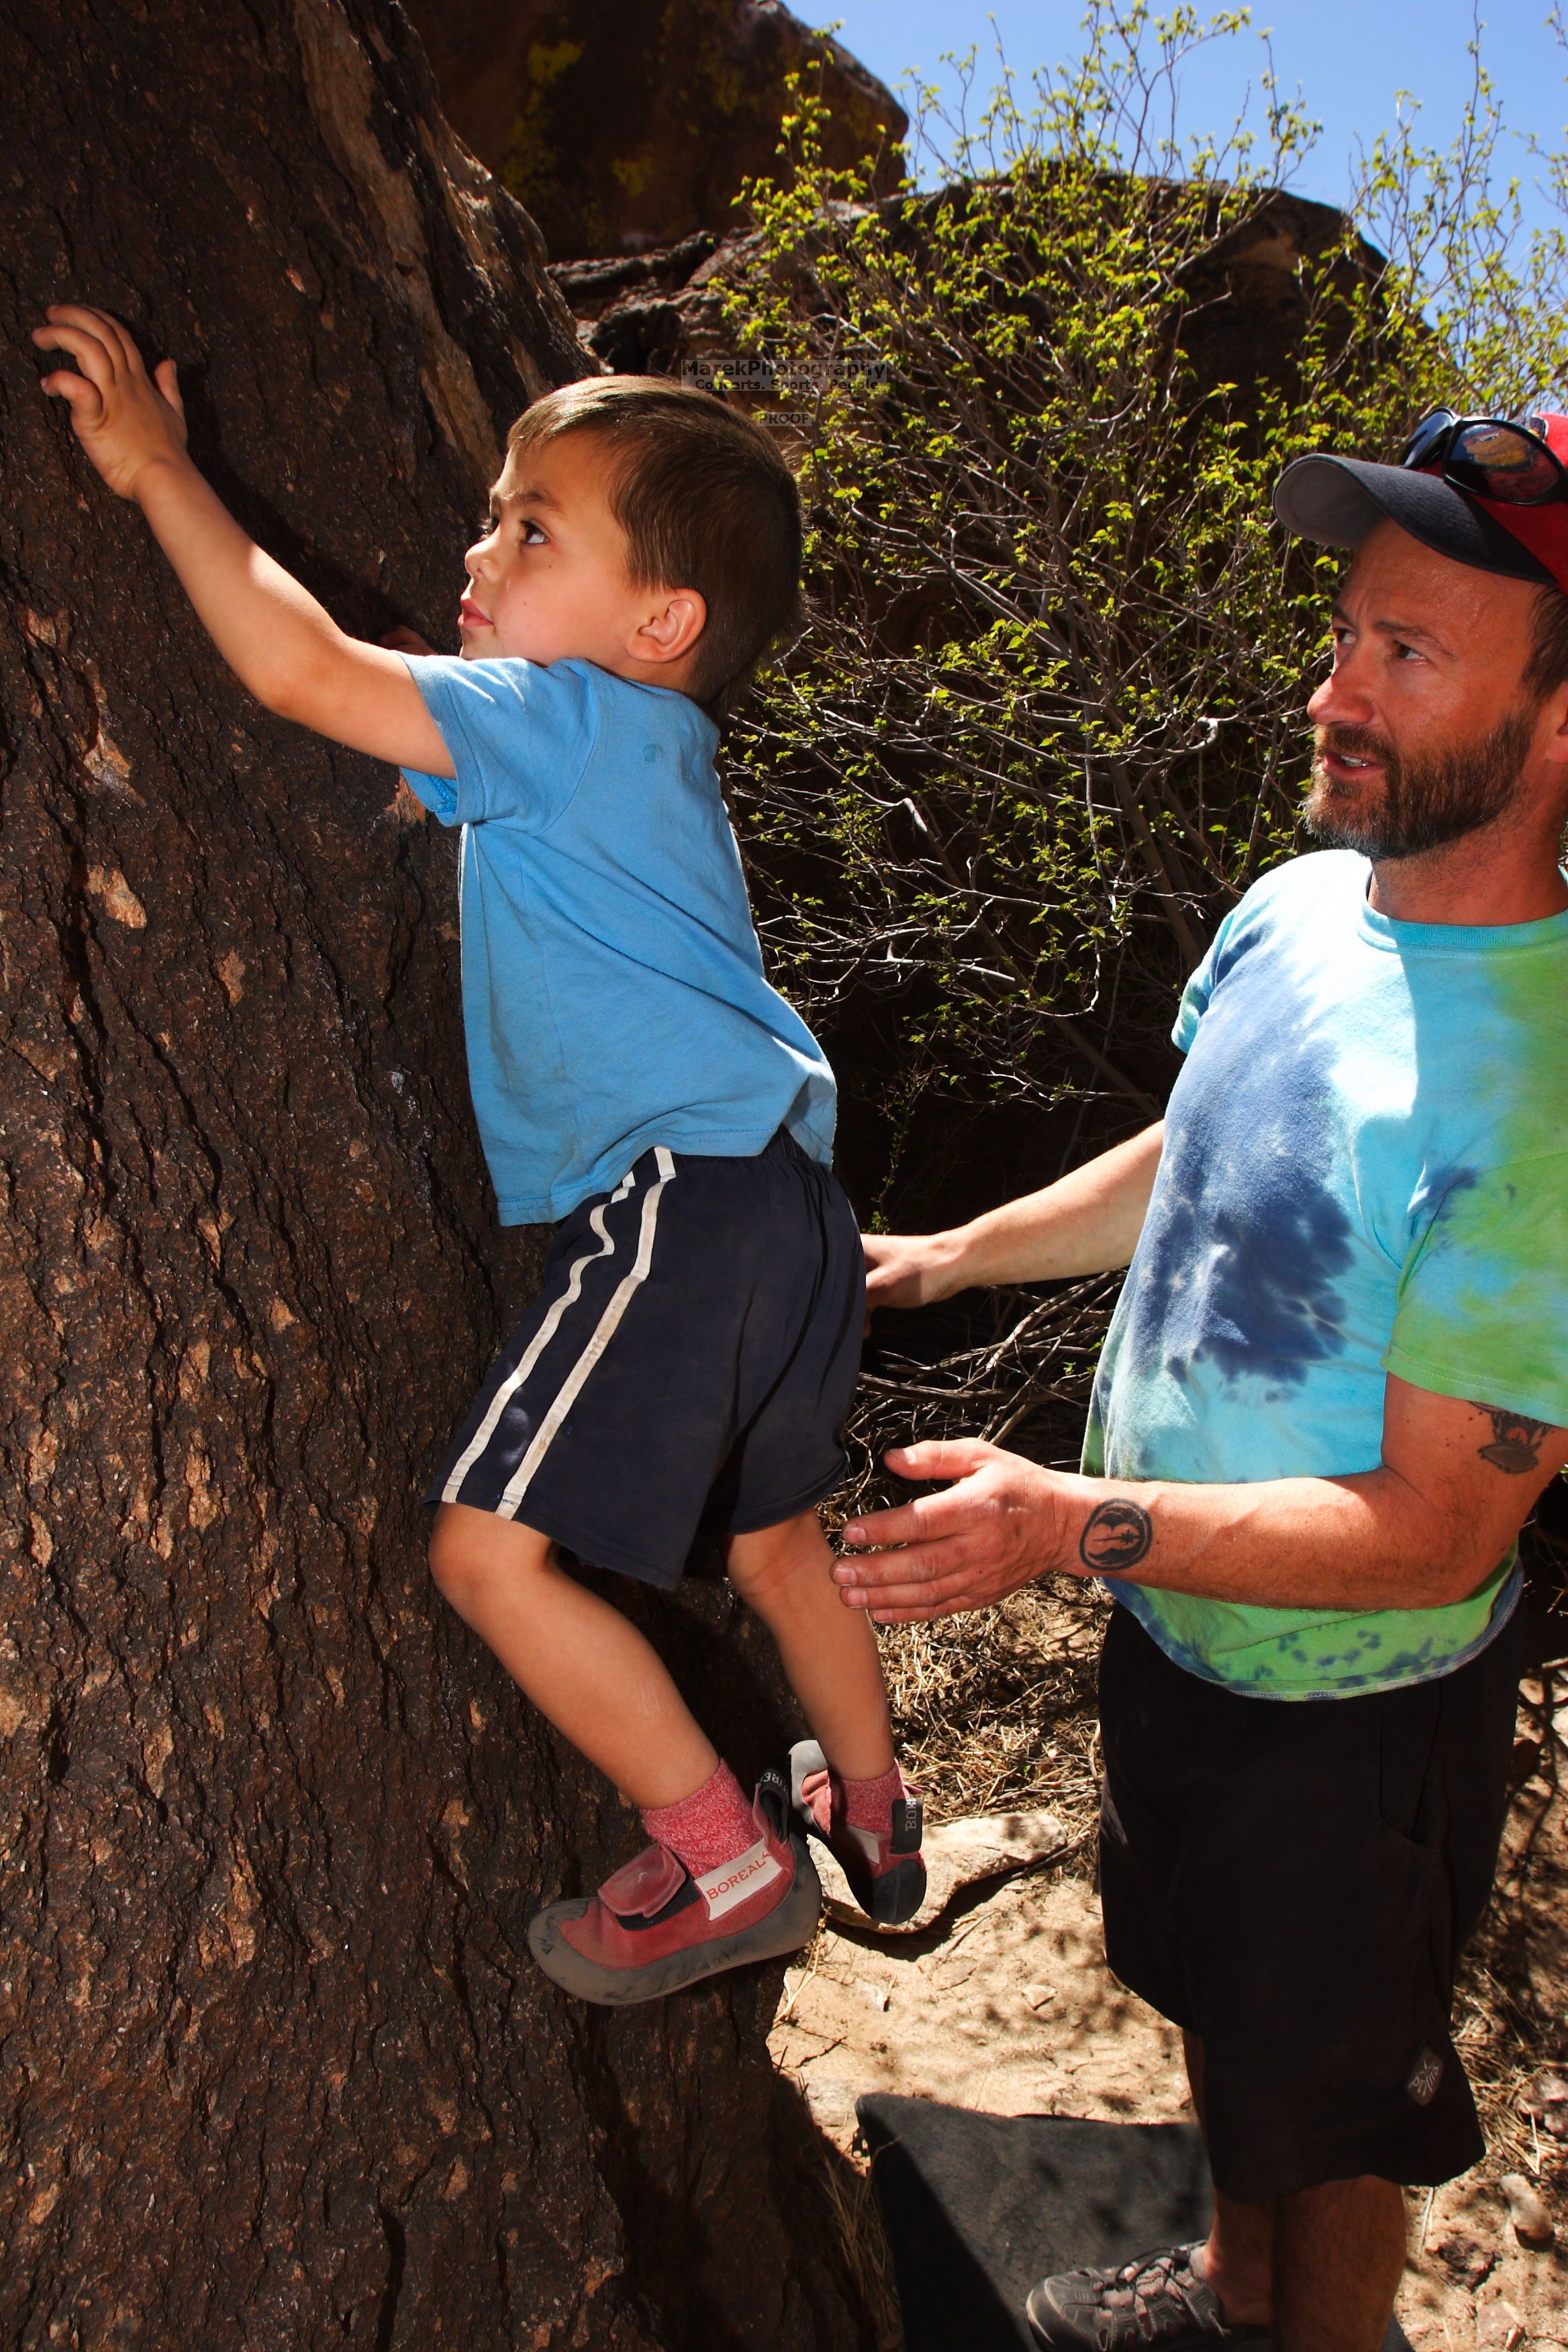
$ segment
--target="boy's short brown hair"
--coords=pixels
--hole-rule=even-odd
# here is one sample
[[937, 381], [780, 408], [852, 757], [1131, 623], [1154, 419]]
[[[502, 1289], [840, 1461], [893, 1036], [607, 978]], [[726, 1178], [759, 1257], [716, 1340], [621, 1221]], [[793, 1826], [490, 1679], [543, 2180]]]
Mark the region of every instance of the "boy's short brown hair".
[[700, 705], [721, 708], [778, 637], [800, 623], [802, 525], [795, 479], [767, 431], [708, 392], [652, 376], [586, 378], [543, 395], [518, 418], [508, 435], [508, 459], [574, 431], [594, 431], [614, 454], [608, 502], [627, 540], [632, 577], [640, 583], [698, 592], [708, 607], [688, 691]]

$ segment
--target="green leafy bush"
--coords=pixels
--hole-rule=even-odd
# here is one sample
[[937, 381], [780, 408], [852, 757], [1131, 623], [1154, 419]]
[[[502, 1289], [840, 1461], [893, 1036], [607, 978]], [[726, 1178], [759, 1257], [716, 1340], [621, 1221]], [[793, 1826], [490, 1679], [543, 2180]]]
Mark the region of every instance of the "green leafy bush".
[[[1184, 60], [1201, 39], [1242, 39], [1245, 20], [1104, 2], [1089, 10], [1083, 56], [1021, 90], [1005, 74], [947, 185], [875, 202], [865, 182], [824, 167], [818, 101], [798, 89], [781, 178], [747, 191], [755, 231], [729, 271], [729, 325], [796, 436], [810, 524], [812, 625], [738, 714], [731, 733], [731, 793], [777, 975], [826, 1037], [846, 1080], [846, 1139], [859, 1205], [907, 1225], [967, 1213], [1156, 1115], [1175, 1065], [1167, 1037], [1179, 987], [1225, 910], [1266, 866], [1293, 853], [1310, 745], [1303, 707], [1322, 647], [1334, 558], [1287, 541], [1270, 518], [1269, 489], [1290, 457], [1315, 448], [1387, 457], [1438, 400], [1502, 410], [1567, 375], [1562, 240], [1540, 236], [1521, 257], [1516, 192], [1497, 186], [1498, 114], [1480, 64], [1464, 139], [1451, 154], [1428, 153], [1400, 123], [1366, 161], [1359, 201], [1343, 215], [1283, 194], [1312, 129], [1262, 71], [1258, 133], [1182, 142], [1173, 96]], [[1110, 1290], [1100, 1284], [1014, 1303], [994, 1328], [944, 1327], [922, 1364], [874, 1374], [895, 1422], [1010, 1429], [1037, 1407], [1079, 1403]]]

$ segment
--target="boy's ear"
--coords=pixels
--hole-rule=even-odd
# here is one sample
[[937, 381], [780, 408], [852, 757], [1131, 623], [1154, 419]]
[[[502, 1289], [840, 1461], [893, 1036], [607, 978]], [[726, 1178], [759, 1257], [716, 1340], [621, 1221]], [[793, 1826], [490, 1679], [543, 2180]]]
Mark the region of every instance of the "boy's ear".
[[638, 659], [666, 664], [681, 659], [692, 651], [707, 622], [706, 600], [697, 591], [683, 589], [669, 593], [639, 625], [630, 649]]

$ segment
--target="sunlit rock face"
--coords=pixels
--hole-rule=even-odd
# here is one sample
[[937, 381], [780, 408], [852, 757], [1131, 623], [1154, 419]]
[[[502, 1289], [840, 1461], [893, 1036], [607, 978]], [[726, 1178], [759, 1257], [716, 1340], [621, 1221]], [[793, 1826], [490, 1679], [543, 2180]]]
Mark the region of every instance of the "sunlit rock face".
[[[882, 154], [905, 133], [906, 117], [889, 91], [837, 42], [818, 37], [776, 0], [405, 0], [426, 45], [449, 119], [472, 149], [535, 215], [553, 258], [633, 253], [730, 223], [743, 177], [773, 171], [781, 121], [789, 104], [786, 76], [798, 71], [824, 94], [831, 112], [826, 160], [837, 167]], [[889, 155], [879, 169], [879, 186], [897, 185], [898, 170]]]

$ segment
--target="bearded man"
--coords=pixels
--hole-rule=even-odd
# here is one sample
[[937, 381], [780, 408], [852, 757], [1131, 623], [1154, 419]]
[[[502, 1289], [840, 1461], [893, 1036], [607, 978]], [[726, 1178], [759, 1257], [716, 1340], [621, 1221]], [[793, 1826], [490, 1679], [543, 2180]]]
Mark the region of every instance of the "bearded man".
[[1271, 870], [1226, 919], [1183, 999], [1173, 1038], [1186, 1056], [1163, 1122], [1045, 1190], [944, 1234], [866, 1238], [872, 1304], [912, 1307], [973, 1285], [1068, 1276], [1131, 1265], [1098, 1373], [1080, 1476], [1055, 1473], [979, 1442], [916, 1445], [889, 1457], [899, 1475], [946, 1489], [851, 1524], [837, 1573], [847, 1602], [897, 1622], [985, 1606], [1043, 1573], [1100, 1575], [1116, 1598], [1102, 1660], [1101, 1889], [1108, 1958], [1118, 1976], [1181, 2027], [1216, 2192], [1207, 2242], [1039, 2283], [1027, 2308], [1039, 2344], [1097, 2352], [1239, 2343], [1269, 2330], [1280, 2352], [1379, 2352], [1405, 2255], [1405, 2188], [1448, 2179], [1484, 2153], [1470, 2091], [1448, 2028], [1456, 1960], [1489, 1895], [1504, 1813], [1520, 1656], [1516, 1535], [1546, 1483], [1568, 1463], [1568, 883], [1558, 865], [1568, 790], [1568, 418], [1464, 419], [1444, 410], [1423, 425], [1397, 467], [1320, 455], [1288, 468], [1274, 504], [1288, 530], [1356, 551], [1332, 615], [1333, 669], [1309, 703], [1317, 748], [1305, 821], [1322, 849]]

